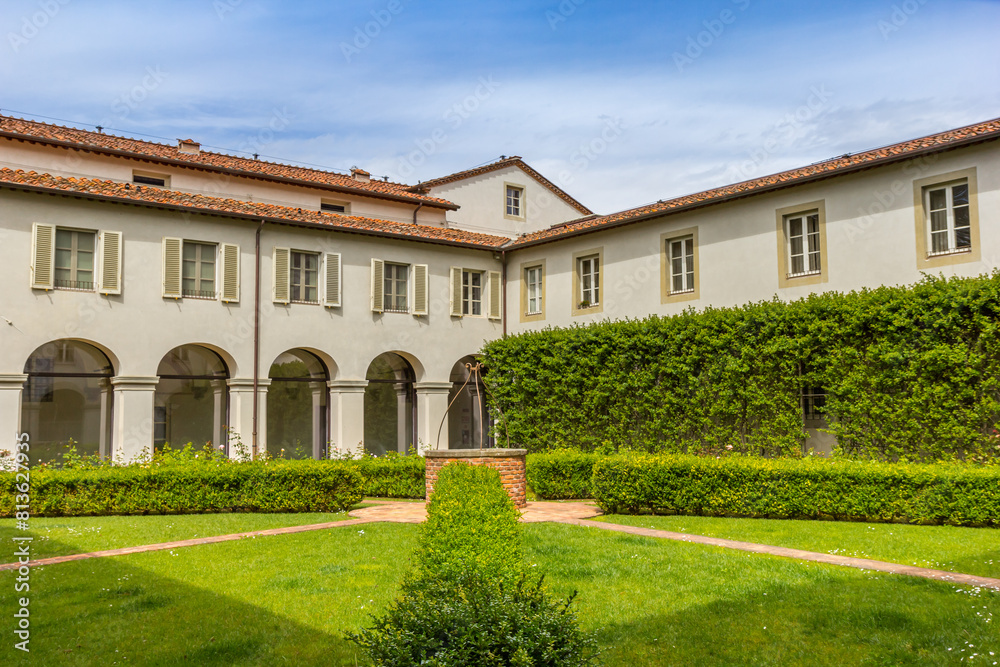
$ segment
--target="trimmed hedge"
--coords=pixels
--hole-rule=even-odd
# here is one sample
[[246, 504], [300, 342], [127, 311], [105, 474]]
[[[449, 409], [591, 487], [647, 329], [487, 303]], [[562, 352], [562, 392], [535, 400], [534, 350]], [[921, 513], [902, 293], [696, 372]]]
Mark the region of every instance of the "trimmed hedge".
[[[30, 509], [32, 516], [69, 516], [233, 512], [318, 512], [345, 511], [362, 499], [362, 475], [348, 462], [328, 461], [269, 461], [232, 464], [208, 463], [178, 466], [113, 466], [85, 469], [49, 469], [30, 472]], [[0, 477], [0, 516], [9, 517], [14, 515], [17, 494], [26, 488], [14, 473], [2, 473]]]
[[565, 449], [551, 452], [528, 454], [527, 459], [527, 467], [526, 474], [529, 487], [540, 498], [546, 500], [562, 500], [592, 498], [591, 481], [594, 465], [604, 456], [594, 453], [587, 453], [574, 450]]
[[643, 513], [776, 518], [794, 518], [1000, 527], [1000, 467], [973, 467], [950, 464], [908, 465], [806, 458], [771, 460], [740, 456], [712, 458], [690, 456], [636, 454], [603, 458], [594, 465], [592, 485], [598, 505], [607, 513]]
[[535, 453], [564, 445], [590, 452], [602, 447], [659, 452], [716, 455], [728, 452], [769, 456], [799, 455], [808, 446], [799, 396], [804, 388], [825, 388], [827, 421], [845, 454], [864, 459], [937, 461], [957, 457], [969, 461], [1000, 458], [1000, 271], [988, 277], [947, 279], [928, 277], [912, 287], [884, 287], [845, 294], [830, 292], [788, 303], [776, 300], [735, 307], [685, 311], [677, 315], [528, 332], [491, 341], [484, 348], [485, 378], [511, 441]]
[[406, 498], [425, 498], [425, 467], [423, 457], [418, 455], [399, 456], [389, 455], [384, 457], [364, 456], [359, 459], [347, 460], [360, 474], [363, 480], [363, 493], [365, 497]]

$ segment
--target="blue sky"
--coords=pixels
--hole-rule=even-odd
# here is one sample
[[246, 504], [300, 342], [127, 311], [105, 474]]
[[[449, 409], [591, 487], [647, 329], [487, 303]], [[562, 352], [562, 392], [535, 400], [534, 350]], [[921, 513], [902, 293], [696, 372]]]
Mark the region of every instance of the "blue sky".
[[273, 160], [345, 169], [355, 165], [406, 183], [425, 180], [488, 162], [502, 155], [519, 155], [597, 212], [609, 212], [1000, 116], [1000, 2], [923, 0], [815, 2], [720, 0], [693, 3], [574, 0], [446, 3], [432, 0], [301, 2], [261, 0], [174, 0], [168, 4], [97, 0], [7, 0], [0, 16], [0, 109], [112, 127], [127, 135], [193, 139], [220, 149], [254, 151]]

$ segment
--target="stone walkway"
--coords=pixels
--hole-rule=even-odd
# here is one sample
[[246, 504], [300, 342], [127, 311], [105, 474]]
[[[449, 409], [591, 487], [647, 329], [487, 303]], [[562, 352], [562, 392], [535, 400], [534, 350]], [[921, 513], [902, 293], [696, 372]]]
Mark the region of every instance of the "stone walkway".
[[[1000, 592], [1000, 579], [963, 574], [867, 559], [849, 557], [731, 540], [588, 520], [602, 513], [592, 502], [529, 502], [522, 512], [522, 521], [528, 523], [552, 522], [655, 538], [666, 539], [789, 558], [800, 560], [931, 579], [956, 584], [990, 588]], [[27, 565], [38, 566], [87, 559], [164, 550], [266, 536], [280, 535], [382, 522], [403, 523], [422, 523], [426, 518], [425, 504], [421, 502], [402, 502], [383, 500], [365, 500], [369, 506], [350, 512], [351, 519], [341, 521], [280, 528], [201, 538], [33, 560]], [[18, 569], [19, 563], [0, 564], [0, 571]]]

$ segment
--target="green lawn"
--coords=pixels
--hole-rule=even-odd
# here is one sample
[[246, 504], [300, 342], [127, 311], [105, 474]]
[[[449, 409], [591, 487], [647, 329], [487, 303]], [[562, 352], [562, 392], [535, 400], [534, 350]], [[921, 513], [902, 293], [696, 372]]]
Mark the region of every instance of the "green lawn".
[[972, 528], [949, 526], [924, 526], [900, 524], [722, 518], [691, 516], [635, 516], [612, 515], [596, 519], [606, 522], [786, 547], [839, 555], [873, 559], [989, 577], [1000, 578], [1000, 530], [993, 528]]
[[[979, 662], [992, 651], [1000, 655], [1000, 636], [991, 617], [1000, 617], [1000, 595], [931, 581], [861, 571], [570, 526], [535, 524], [525, 526], [527, 557], [549, 574], [547, 580], [556, 594], [580, 591], [578, 607], [584, 627], [598, 633], [606, 665], [947, 665], [975, 652]], [[274, 665], [364, 665], [364, 660], [342, 637], [343, 630], [361, 627], [369, 612], [381, 610], [393, 598], [416, 541], [416, 525], [370, 524], [42, 567], [31, 571], [32, 658], [23, 664]], [[130, 517], [146, 543], [179, 537], [176, 524], [158, 522], [182, 517]], [[97, 531], [84, 532], [82, 519], [61, 519], [74, 529], [59, 548], [79, 550]], [[14, 572], [0, 573], [4, 618], [11, 638]], [[0, 650], [2, 664], [20, 664], [10, 642]], [[250, 515], [266, 521], [291, 515]], [[173, 533], [155, 533], [171, 524]]]

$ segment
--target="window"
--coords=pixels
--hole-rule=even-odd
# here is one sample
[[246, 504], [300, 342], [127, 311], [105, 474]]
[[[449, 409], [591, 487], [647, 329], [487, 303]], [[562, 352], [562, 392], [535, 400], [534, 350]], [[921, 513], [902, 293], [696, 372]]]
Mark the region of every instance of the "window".
[[694, 240], [692, 236], [667, 240], [667, 249], [670, 265], [670, 294], [676, 294], [695, 291], [694, 256]]
[[325, 212], [342, 213], [340, 214], [348, 213], [348, 204], [344, 202], [338, 202], [325, 200], [321, 202], [320, 210]]
[[291, 298], [292, 302], [309, 303], [318, 303], [318, 280], [319, 254], [291, 251], [290, 280]]
[[463, 270], [462, 275], [462, 311], [463, 315], [474, 315], [478, 316], [483, 314], [483, 299], [484, 273], [480, 271]]
[[217, 246], [212, 244], [184, 241], [183, 246], [182, 275], [182, 296], [200, 298], [215, 298], [216, 294], [215, 286], [216, 272], [216, 256]]
[[598, 256], [581, 257], [579, 261], [580, 297], [580, 308], [586, 308], [598, 305], [600, 301], [600, 260]]
[[536, 266], [525, 269], [525, 281], [527, 292], [526, 314], [535, 315], [542, 313], [543, 290], [542, 275], [543, 270], [541, 266]]
[[134, 172], [132, 179], [133, 183], [158, 187], [166, 187], [169, 181], [169, 177], [165, 175], [161, 174]]
[[929, 255], [969, 251], [971, 247], [971, 224], [969, 186], [967, 181], [963, 181], [926, 189], [925, 209], [928, 217]]
[[386, 262], [384, 266], [384, 310], [388, 312], [408, 312], [408, 279], [409, 265], [395, 264]]
[[507, 184], [505, 187], [505, 217], [524, 218], [523, 207], [523, 202], [524, 188], [519, 186]]
[[789, 277], [793, 277], [821, 273], [820, 227], [818, 211], [805, 214], [788, 216], [786, 220], [789, 260]]
[[821, 427], [826, 425], [825, 412], [826, 393], [825, 389], [817, 387], [804, 387], [802, 390], [802, 406], [804, 422], [807, 427]]
[[57, 228], [55, 236], [54, 286], [60, 288], [94, 290], [94, 268], [96, 232], [79, 231]]

